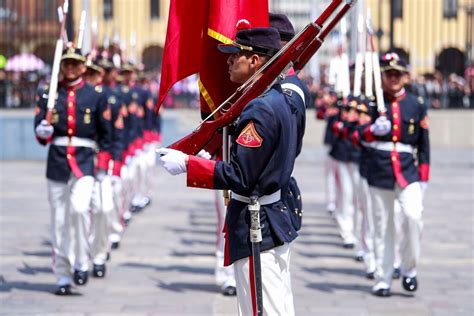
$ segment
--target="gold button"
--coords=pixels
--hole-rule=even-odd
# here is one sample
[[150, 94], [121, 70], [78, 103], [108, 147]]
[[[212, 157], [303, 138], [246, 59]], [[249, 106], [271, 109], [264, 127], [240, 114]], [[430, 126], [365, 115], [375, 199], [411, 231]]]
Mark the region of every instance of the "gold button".
[[392, 107], [393, 106], [395, 108], [399, 105], [397, 103], [393, 103]]
[[392, 140], [395, 142], [398, 141], [398, 137], [397, 136], [393, 136]]
[[90, 113], [91, 111], [88, 107], [86, 110], [86, 113]]
[[67, 154], [67, 159], [71, 159], [72, 157], [72, 155], [71, 154]]
[[398, 125], [395, 125], [393, 126], [394, 130], [398, 130]]
[[68, 134], [72, 134], [73, 132], [73, 131], [70, 127], [68, 130]]
[[69, 115], [68, 118], [69, 121], [72, 121], [73, 119], [72, 115]]
[[394, 113], [393, 116], [393, 118], [397, 119], [398, 118], [398, 114], [396, 113]]
[[68, 107], [73, 107], [74, 103], [73, 105], [73, 102], [69, 102], [68, 105]]
[[394, 156], [392, 156], [392, 161], [396, 161], [398, 159]]
[[69, 94], [69, 96], [73, 97], [75, 95], [74, 91], [71, 91]]

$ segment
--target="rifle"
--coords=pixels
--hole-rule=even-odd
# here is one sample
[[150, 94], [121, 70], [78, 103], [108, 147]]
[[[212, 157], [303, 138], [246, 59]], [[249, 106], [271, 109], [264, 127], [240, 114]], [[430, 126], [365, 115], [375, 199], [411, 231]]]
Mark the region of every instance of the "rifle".
[[51, 76], [51, 80], [49, 89], [47, 107], [46, 119], [49, 124], [51, 124], [53, 111], [55, 105], [59, 78], [59, 74], [62, 52], [64, 44], [64, 40], [65, 28], [67, 17], [69, 3], [68, 0], [65, 0], [63, 6], [62, 13], [61, 26], [59, 36], [56, 45], [54, 58]]
[[77, 48], [82, 49], [84, 39], [84, 35], [86, 23], [87, 13], [84, 9], [81, 13], [79, 31], [78, 40], [77, 44]]
[[[362, 12], [359, 12], [357, 22], [357, 47], [355, 67], [354, 78], [353, 96], [358, 98], [361, 94], [361, 92], [364, 58], [366, 46], [365, 32], [366, 28], [364, 24], [364, 16]], [[358, 11], [362, 11], [361, 9]]]
[[[247, 103], [259, 96], [288, 69], [292, 66], [296, 71], [300, 71], [321, 46], [325, 38], [338, 22], [348, 11], [357, 0], [345, 0], [343, 6], [328, 24], [324, 26], [325, 23], [341, 4], [343, 0], [333, 0], [318, 18], [315, 22], [310, 23], [301, 31], [278, 52], [261, 68], [250, 78], [243, 84], [226, 100], [212, 113], [204, 120], [199, 125], [191, 134], [172, 144], [168, 147], [193, 155], [206, 146], [206, 145], [220, 129], [230, 124], [239, 117]], [[208, 121], [218, 111], [222, 112], [222, 116], [214, 120]]]
[[387, 110], [385, 106], [383, 94], [381, 75], [379, 57], [377, 51], [375, 50], [374, 35], [371, 24], [370, 14], [368, 14], [367, 25], [367, 32], [369, 36], [370, 45], [370, 49], [372, 53], [372, 66], [374, 79], [377, 108], [377, 111], [382, 114], [386, 113]]

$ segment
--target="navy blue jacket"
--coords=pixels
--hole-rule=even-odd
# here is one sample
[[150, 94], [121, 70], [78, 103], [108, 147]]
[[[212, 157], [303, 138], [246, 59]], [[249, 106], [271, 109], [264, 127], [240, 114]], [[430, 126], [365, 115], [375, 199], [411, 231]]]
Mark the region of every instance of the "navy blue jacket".
[[111, 158], [115, 161], [122, 162], [122, 152], [126, 149], [125, 144], [125, 139], [124, 118], [122, 114], [124, 105], [121, 95], [120, 90], [116, 87], [112, 87], [103, 85], [103, 88], [107, 101], [111, 108], [112, 114], [111, 125], [112, 123], [112, 145], [111, 152], [112, 156]]
[[[257, 196], [269, 195], [281, 189], [289, 182], [294, 165], [297, 150], [298, 136], [296, 119], [291, 110], [279, 85], [275, 85], [268, 91], [248, 104], [243, 111], [238, 121], [231, 149], [230, 162], [215, 161], [189, 156], [187, 186], [215, 189], [227, 189], [244, 196], [258, 195]], [[249, 229], [250, 221], [246, 203], [232, 199], [228, 206], [226, 222], [226, 248], [225, 265], [230, 264], [234, 261], [251, 256], [251, 244], [249, 238]], [[260, 218], [262, 230], [261, 250], [267, 250], [291, 241], [297, 237], [297, 232], [293, 226], [289, 212], [282, 200], [261, 207]]]
[[[46, 140], [37, 139], [41, 144], [45, 145], [55, 137], [72, 136], [93, 140], [97, 142], [99, 153], [98, 162], [100, 166], [101, 157], [109, 156], [111, 151], [111, 111], [104, 93], [81, 80], [76, 86], [67, 87], [61, 84], [58, 88], [58, 96], [52, 116], [52, 124], [54, 128], [52, 139]], [[69, 180], [71, 171], [77, 177], [88, 175], [94, 175], [94, 160], [96, 153], [95, 148], [50, 145], [48, 154], [46, 178], [64, 183]], [[34, 122], [36, 127], [46, 116], [48, 92], [45, 91], [38, 96]]]
[[369, 142], [380, 141], [378, 142], [400, 143], [413, 146], [416, 151], [416, 157], [414, 153], [381, 150], [377, 149], [371, 151], [372, 154], [368, 166], [367, 178], [369, 185], [386, 189], [394, 189], [396, 183], [403, 188], [409, 184], [418, 181], [428, 181], [429, 177], [429, 172], [430, 154], [428, 120], [426, 107], [412, 94], [406, 93], [397, 98], [385, 97], [385, 103], [387, 110], [386, 117], [392, 122], [392, 129], [387, 135], [379, 137], [372, 134], [369, 125], [361, 135], [362, 141]]

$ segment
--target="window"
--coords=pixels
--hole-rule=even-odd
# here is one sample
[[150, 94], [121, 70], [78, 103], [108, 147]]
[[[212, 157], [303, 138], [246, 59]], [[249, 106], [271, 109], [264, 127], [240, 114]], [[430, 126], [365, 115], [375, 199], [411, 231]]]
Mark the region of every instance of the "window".
[[398, 18], [402, 19], [403, 17], [403, 0], [392, 0], [392, 10], [393, 18]]
[[447, 19], [456, 19], [457, 17], [457, 11], [458, 7], [457, 0], [443, 0], [443, 17]]
[[160, 17], [160, 1], [158, 0], [150, 0], [150, 15], [151, 19], [159, 19]]
[[109, 20], [113, 18], [113, 0], [104, 0], [103, 3], [103, 13], [104, 19]]

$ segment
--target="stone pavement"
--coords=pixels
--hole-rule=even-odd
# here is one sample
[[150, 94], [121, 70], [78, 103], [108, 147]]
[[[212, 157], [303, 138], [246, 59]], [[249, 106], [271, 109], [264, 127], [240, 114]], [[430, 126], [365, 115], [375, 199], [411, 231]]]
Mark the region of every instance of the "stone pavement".
[[[156, 182], [152, 205], [133, 219], [118, 250], [112, 252], [106, 279], [91, 279], [86, 287], [75, 287], [76, 297], [57, 297], [51, 294], [54, 289], [54, 278], [50, 267], [49, 222], [50, 213], [47, 204], [43, 162], [0, 162], [0, 315], [236, 315], [236, 298], [223, 297], [215, 286], [213, 274], [216, 218], [211, 191], [185, 188], [185, 177], [171, 177], [161, 170], [156, 170]], [[393, 297], [379, 298], [370, 295], [371, 281], [364, 278], [362, 264], [353, 261], [353, 251], [343, 249], [333, 221], [323, 208], [324, 196], [322, 171], [323, 150], [314, 144], [305, 147], [298, 161], [295, 173], [302, 189], [305, 213], [302, 234], [292, 247], [292, 275], [297, 315], [346, 316], [390, 315], [437, 316], [474, 315], [473, 249], [474, 156], [472, 150], [433, 150], [432, 179], [426, 196], [425, 225], [419, 271], [420, 287], [415, 296], [404, 293], [398, 280], [393, 284]]]

